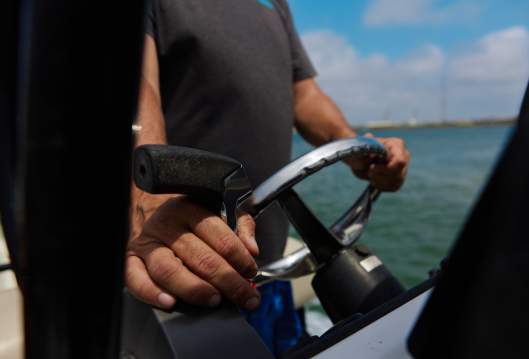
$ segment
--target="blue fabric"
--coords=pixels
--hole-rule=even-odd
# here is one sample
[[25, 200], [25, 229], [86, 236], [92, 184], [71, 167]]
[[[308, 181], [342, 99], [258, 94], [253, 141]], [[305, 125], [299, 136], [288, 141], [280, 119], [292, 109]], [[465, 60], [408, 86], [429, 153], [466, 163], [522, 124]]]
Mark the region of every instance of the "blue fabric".
[[253, 326], [267, 346], [275, 355], [279, 355], [298, 343], [302, 333], [302, 327], [300, 319], [295, 309], [292, 294], [292, 288], [290, 282], [278, 281], [263, 285], [259, 289], [262, 297], [260, 307], [256, 310], [251, 312], [242, 311], [248, 322]]

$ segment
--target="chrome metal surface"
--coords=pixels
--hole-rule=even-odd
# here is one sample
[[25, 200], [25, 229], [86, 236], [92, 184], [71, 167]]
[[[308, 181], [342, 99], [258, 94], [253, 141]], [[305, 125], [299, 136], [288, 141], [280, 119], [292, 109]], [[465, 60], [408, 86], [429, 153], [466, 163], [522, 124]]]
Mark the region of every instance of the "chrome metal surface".
[[300, 157], [284, 167], [274, 175], [257, 187], [253, 193], [241, 206], [254, 215], [257, 215], [276, 199], [279, 194], [285, 189], [293, 186], [308, 176], [327, 166], [345, 158], [364, 158], [369, 155], [374, 155], [380, 158], [384, 158], [386, 154], [384, 146], [373, 138], [360, 137], [335, 141], [320, 147]]
[[252, 281], [259, 286], [274, 280], [288, 280], [298, 278], [315, 272], [318, 268], [315, 260], [307, 247], [303, 247], [287, 256], [279, 260], [260, 268], [257, 274]]
[[243, 165], [224, 179], [224, 188], [223, 203], [224, 207], [222, 211], [230, 228], [236, 230], [237, 214], [237, 208], [240, 202], [247, 198], [251, 193], [252, 187], [249, 179], [246, 174]]
[[372, 207], [372, 203], [377, 199], [380, 194], [380, 191], [370, 185], [366, 189], [349, 210], [345, 212], [343, 216], [331, 226], [331, 231], [336, 236], [343, 246], [350, 246], [358, 240], [363, 232], [368, 222]]

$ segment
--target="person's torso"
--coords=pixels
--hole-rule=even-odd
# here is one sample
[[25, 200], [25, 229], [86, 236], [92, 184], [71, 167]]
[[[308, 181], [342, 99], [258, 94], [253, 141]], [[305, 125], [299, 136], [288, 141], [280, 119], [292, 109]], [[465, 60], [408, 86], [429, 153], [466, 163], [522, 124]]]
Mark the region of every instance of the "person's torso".
[[157, 21], [156, 35], [159, 58], [162, 104], [167, 124], [168, 141], [172, 144], [192, 146], [229, 155], [243, 162], [255, 186], [289, 161], [293, 121], [292, 86], [292, 65], [288, 34], [277, 6], [265, 0], [161, 0], [154, 3]]
[[[168, 140], [170, 144], [194, 147], [224, 154], [242, 161], [253, 185], [257, 185], [290, 161], [293, 120], [293, 79], [290, 41], [281, 7], [277, 3], [266, 0], [159, 0], [154, 2], [156, 25], [155, 31], [160, 70], [160, 83]], [[264, 214], [258, 223], [257, 236], [264, 262], [280, 257], [287, 232], [287, 221], [277, 208]]]

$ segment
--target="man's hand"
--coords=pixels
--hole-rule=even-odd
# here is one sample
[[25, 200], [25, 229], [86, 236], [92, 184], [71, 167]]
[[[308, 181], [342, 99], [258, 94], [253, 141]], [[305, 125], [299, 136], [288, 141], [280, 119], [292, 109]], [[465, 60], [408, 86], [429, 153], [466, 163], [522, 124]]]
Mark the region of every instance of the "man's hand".
[[[344, 116], [336, 104], [321, 89], [314, 78], [295, 82], [293, 90], [294, 94], [295, 125], [298, 131], [307, 141], [315, 146], [320, 146], [331, 141], [346, 138], [356, 137], [356, 133], [347, 122]], [[388, 153], [387, 163], [373, 163], [373, 159], [367, 159], [363, 161], [345, 161], [358, 177], [369, 181], [377, 188], [384, 191], [396, 191], [401, 187], [406, 176], [410, 155], [401, 139], [395, 138], [376, 138], [386, 146]], [[369, 133], [366, 137], [373, 137]]]
[[[131, 223], [131, 236], [129, 240], [126, 261], [126, 284], [132, 294], [141, 300], [164, 309], [172, 308], [178, 298], [192, 304], [211, 306], [219, 305], [221, 294], [246, 309], [254, 309], [258, 306], [260, 298], [258, 292], [252, 288], [247, 278], [251, 278], [256, 274], [257, 266], [252, 256], [257, 256], [258, 250], [254, 237], [255, 224], [249, 215], [239, 215], [236, 235], [217, 215], [206, 210], [185, 197], [163, 196], [155, 196], [142, 192], [133, 185], [132, 190]], [[136, 136], [136, 145], [147, 144], [166, 144], [165, 125], [161, 105], [159, 82], [159, 70], [155, 40], [150, 35], [146, 35], [145, 40], [141, 86], [137, 125], [143, 129]]]
[[[383, 144], [388, 153], [386, 162], [379, 163], [373, 162], [373, 159], [366, 159], [365, 161], [351, 160], [345, 162], [349, 165], [356, 176], [362, 179], [369, 180], [373, 186], [383, 191], [397, 191], [403, 184], [406, 176], [410, 159], [410, 154], [406, 148], [404, 141], [399, 138], [374, 138]], [[375, 137], [367, 133], [366, 137]]]
[[251, 216], [244, 214], [239, 215], [236, 234], [220, 218], [184, 196], [173, 198], [162, 197], [165, 202], [147, 219], [140, 234], [129, 239], [126, 263], [126, 284], [133, 295], [145, 302], [169, 310], [179, 298], [191, 304], [214, 307], [220, 303], [222, 295], [242, 307], [249, 310], [255, 309], [259, 305], [260, 297], [258, 291], [251, 286], [248, 280], [256, 274], [257, 266], [253, 257], [259, 253], [255, 239], [255, 224]]

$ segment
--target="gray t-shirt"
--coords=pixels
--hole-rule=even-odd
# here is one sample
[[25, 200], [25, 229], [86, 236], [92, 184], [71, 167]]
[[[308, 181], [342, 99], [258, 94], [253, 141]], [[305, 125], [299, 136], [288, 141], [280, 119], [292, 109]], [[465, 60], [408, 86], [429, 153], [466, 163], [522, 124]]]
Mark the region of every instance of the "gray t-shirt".
[[[160, 75], [160, 88], [169, 144], [194, 147], [223, 154], [242, 161], [254, 187], [290, 161], [293, 120], [293, 83], [316, 75], [295, 30], [289, 8], [285, 0], [152, 0], [147, 12], [146, 32], [153, 36], [157, 46]], [[282, 254], [288, 230], [287, 220], [278, 207], [272, 207], [257, 220], [257, 240], [261, 249], [260, 264], [279, 258]]]

